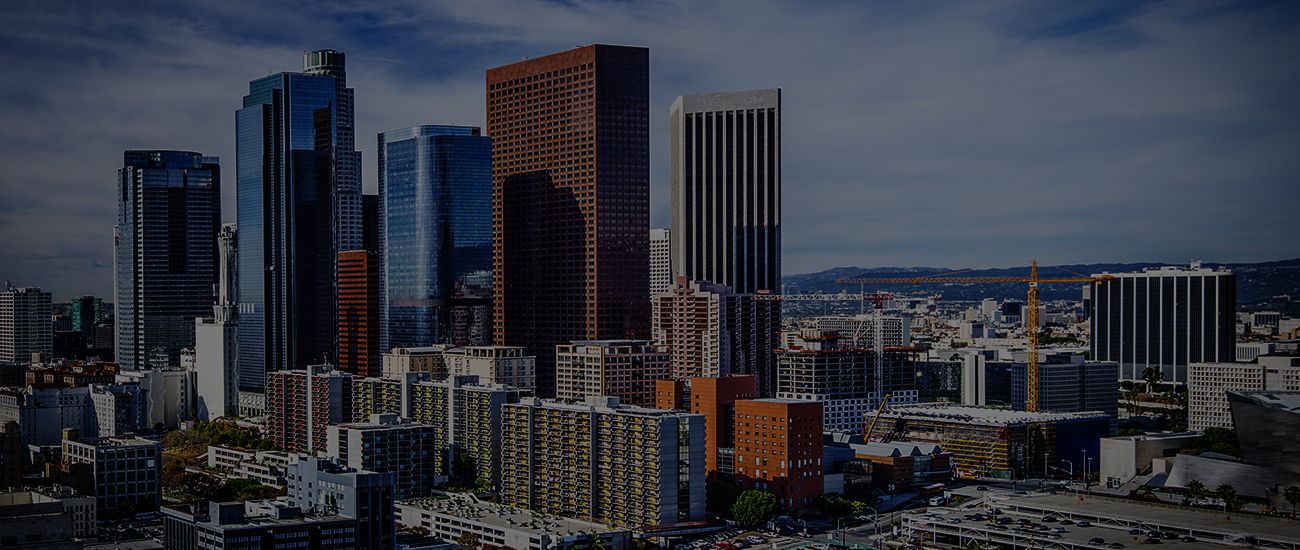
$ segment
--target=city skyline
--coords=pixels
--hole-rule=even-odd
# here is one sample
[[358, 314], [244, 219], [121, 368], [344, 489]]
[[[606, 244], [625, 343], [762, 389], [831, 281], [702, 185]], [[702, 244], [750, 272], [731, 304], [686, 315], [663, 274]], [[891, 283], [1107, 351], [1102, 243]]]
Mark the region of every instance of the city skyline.
[[[298, 68], [303, 50], [333, 49], [348, 53], [365, 192], [376, 192], [375, 134], [418, 124], [485, 125], [484, 73], [487, 69], [592, 43], [626, 44], [650, 48], [651, 227], [669, 227], [668, 107], [678, 95], [781, 87], [783, 91], [783, 272], [790, 275], [846, 265], [979, 267], [1037, 258], [1045, 263], [1160, 261], [1266, 262], [1296, 255], [1286, 242], [1300, 198], [1288, 177], [1300, 164], [1290, 153], [1300, 146], [1300, 74], [1288, 53], [1298, 51], [1300, 9], [1285, 3], [1096, 4], [1063, 8], [1002, 1], [959, 6], [823, 4], [814, 9], [786, 2], [711, 3], [688, 6], [662, 2], [568, 4], [492, 1], [471, 3], [373, 4], [307, 10], [260, 4], [115, 6], [76, 2], [5, 6], [0, 13], [0, 117], [0, 193], [6, 200], [0, 211], [0, 277], [52, 291], [59, 302], [77, 295], [112, 296], [112, 170], [122, 149], [188, 150], [234, 160], [234, 112], [249, 80]], [[234, 184], [223, 189], [223, 222], [235, 221]], [[222, 179], [233, 183], [235, 165], [227, 159]]]

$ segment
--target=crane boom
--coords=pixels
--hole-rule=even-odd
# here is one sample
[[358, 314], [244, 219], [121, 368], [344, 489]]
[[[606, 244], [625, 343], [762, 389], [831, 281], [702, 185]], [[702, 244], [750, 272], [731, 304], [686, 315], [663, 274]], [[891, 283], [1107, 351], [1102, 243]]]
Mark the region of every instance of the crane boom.
[[885, 394], [873, 419], [869, 427], [863, 435], [864, 442], [869, 443], [875, 426], [886, 405], [888, 400], [892, 395], [892, 393], [888, 394]]

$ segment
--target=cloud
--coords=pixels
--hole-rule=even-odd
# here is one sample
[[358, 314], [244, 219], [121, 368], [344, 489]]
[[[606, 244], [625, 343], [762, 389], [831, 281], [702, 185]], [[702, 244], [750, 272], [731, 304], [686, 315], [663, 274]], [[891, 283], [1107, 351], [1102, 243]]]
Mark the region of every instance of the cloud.
[[375, 133], [418, 124], [484, 124], [483, 70], [592, 42], [632, 44], [651, 48], [652, 225], [668, 226], [667, 108], [676, 96], [689, 93], [777, 87], [783, 88], [784, 268], [789, 274], [845, 265], [997, 265], [1036, 257], [1049, 263], [1180, 261], [1198, 253], [1216, 261], [1261, 261], [1294, 256], [1300, 139], [1300, 8], [1286, 2], [1120, 2], [1067, 6], [1008, 0], [975, 3], [797, 2], [754, 0], [619, 2], [614, 1], [234, 2], [9, 2], [0, 11], [0, 277], [55, 290], [57, 299], [112, 291], [110, 231], [116, 217], [115, 172], [127, 148], [186, 149], [223, 157], [225, 219], [234, 221], [233, 116], [250, 80], [275, 72], [300, 70], [302, 51], [330, 47], [348, 53], [348, 76], [357, 98], [357, 147], [363, 151], [366, 189], [373, 192]]

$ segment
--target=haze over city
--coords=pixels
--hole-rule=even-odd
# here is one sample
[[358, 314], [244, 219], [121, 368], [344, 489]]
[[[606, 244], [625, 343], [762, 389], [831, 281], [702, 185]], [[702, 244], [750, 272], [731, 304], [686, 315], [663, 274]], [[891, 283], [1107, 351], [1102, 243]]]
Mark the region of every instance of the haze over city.
[[1037, 258], [1047, 264], [1155, 261], [1259, 262], [1294, 257], [1300, 139], [1300, 8], [1287, 2], [1115, 2], [1068, 5], [1021, 2], [938, 3], [784, 2], [403, 2], [322, 4], [318, 3], [10, 2], [0, 9], [0, 277], [46, 288], [59, 302], [80, 294], [111, 296], [116, 176], [125, 149], [180, 149], [222, 158], [224, 221], [234, 222], [234, 113], [251, 80], [273, 73], [301, 70], [303, 51], [330, 48], [348, 53], [349, 86], [356, 89], [357, 148], [363, 152], [364, 192], [375, 192], [375, 134], [418, 124], [485, 125], [484, 70], [594, 42], [646, 46], [651, 53], [651, 227], [668, 227], [668, 106], [681, 94], [779, 87], [783, 92], [783, 271], [788, 275], [847, 265], [983, 267]]

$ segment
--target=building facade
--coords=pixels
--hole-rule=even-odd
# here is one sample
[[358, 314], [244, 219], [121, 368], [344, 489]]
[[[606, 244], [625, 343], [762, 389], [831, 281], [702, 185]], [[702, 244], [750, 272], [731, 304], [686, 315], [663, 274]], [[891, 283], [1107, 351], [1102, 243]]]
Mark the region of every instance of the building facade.
[[267, 373], [287, 369], [299, 369], [333, 359], [335, 352], [337, 251], [361, 249], [360, 153], [354, 149], [353, 90], [346, 87], [343, 53], [324, 49], [304, 55], [305, 73], [278, 73], [250, 82], [250, 91], [236, 115], [236, 168], [238, 215], [239, 355], [242, 391], [262, 391]]
[[1228, 362], [1196, 363], [1189, 364], [1188, 401], [1188, 431], [1203, 431], [1208, 427], [1233, 428], [1233, 420], [1226, 392], [1300, 391], [1300, 358], [1281, 356], [1262, 356], [1257, 358], [1255, 363], [1232, 363]]
[[357, 524], [355, 549], [360, 550], [385, 550], [393, 548], [395, 539], [393, 474], [352, 469], [318, 457], [298, 456], [293, 458], [286, 468], [287, 498], [289, 505], [309, 514], [336, 515], [355, 519]]
[[352, 469], [390, 473], [393, 478], [395, 499], [402, 500], [426, 496], [445, 478], [439, 474], [439, 447], [436, 443], [434, 427], [391, 415], [375, 414], [368, 422], [345, 423], [328, 427], [327, 455], [339, 464]]
[[416, 347], [436, 344], [467, 345], [491, 344], [492, 256], [492, 140], [475, 127], [424, 125], [381, 133], [378, 137], [380, 223], [384, 295], [388, 335], [385, 347]]
[[821, 402], [824, 406], [825, 429], [858, 432], [863, 431], [864, 415], [876, 412], [885, 393], [889, 395], [889, 404], [915, 403], [917, 398], [915, 366], [903, 352], [885, 351], [881, 363], [883, 377], [878, 382], [875, 373], [875, 352], [857, 348], [812, 350], [806, 349], [787, 349], [778, 352], [778, 375], [776, 396], [783, 399]]
[[446, 349], [443, 355], [448, 377], [463, 376], [477, 376], [482, 384], [500, 384], [521, 390], [530, 391], [536, 388], [536, 358], [525, 354], [524, 348], [505, 346], [471, 346]]
[[103, 311], [101, 298], [93, 296], [78, 296], [71, 299], [72, 316], [72, 330], [79, 333], [88, 347], [94, 347], [90, 345], [93, 341], [93, 326], [101, 320]]
[[743, 399], [758, 399], [757, 380], [754, 375], [734, 375], [720, 378], [698, 377], [687, 380], [662, 380], [657, 383], [656, 408], [665, 409], [677, 409], [704, 416], [706, 429], [706, 470], [709, 480], [735, 482], [735, 434], [736, 402]]
[[748, 400], [738, 400], [735, 404], [735, 476], [737, 485], [742, 488], [763, 490], [775, 495], [779, 506], [794, 509], [820, 507], [819, 497], [823, 492], [823, 406], [822, 402], [774, 398]]
[[555, 346], [578, 340], [643, 339], [649, 336], [649, 304], [646, 298], [649, 275], [649, 49], [623, 46], [592, 45], [487, 70], [487, 124], [493, 143], [493, 276], [495, 344], [525, 347], [537, 360], [537, 394], [546, 398], [555, 395]]
[[671, 266], [670, 239], [670, 230], [666, 228], [651, 228], [649, 238], [650, 262], [650, 296], [653, 297], [667, 292], [672, 288], [673, 274]]
[[158, 442], [135, 438], [102, 438], [76, 441], [64, 439], [62, 443], [63, 460], [67, 464], [88, 464], [93, 468], [97, 513], [99, 517], [114, 515], [118, 517], [133, 517], [135, 513], [157, 510], [161, 501], [161, 446]]
[[43, 292], [37, 287], [26, 287], [16, 288], [6, 282], [6, 289], [0, 293], [0, 361], [6, 362], [31, 363], [33, 353], [50, 354], [53, 350], [53, 328], [50, 321], [52, 314], [51, 293]]
[[379, 259], [376, 254], [363, 250], [339, 252], [338, 324], [338, 357], [340, 369], [359, 376], [378, 376], [382, 373], [381, 350], [381, 293], [379, 281]]
[[1235, 355], [1235, 340], [1237, 284], [1236, 275], [1225, 269], [1208, 269], [1195, 262], [1188, 268], [1168, 266], [1136, 273], [1105, 274], [1116, 279], [1093, 284], [1092, 295], [1093, 309], [1090, 324], [1091, 359], [1098, 361], [1114, 361], [1120, 364], [1120, 379], [1141, 380], [1145, 368], [1154, 368], [1162, 373], [1164, 382], [1188, 384], [1188, 364], [1196, 362], [1232, 362]]
[[214, 301], [218, 256], [216, 237], [221, 224], [219, 160], [215, 157], [205, 157], [199, 153], [178, 151], [133, 151], [125, 151], [123, 168], [118, 171], [119, 213], [114, 244], [116, 267], [115, 279], [117, 342], [116, 359], [124, 370], [179, 366], [181, 350], [194, 347], [194, 318], [209, 314]]
[[778, 337], [781, 327], [779, 300], [762, 299], [761, 295], [733, 293], [728, 287], [703, 281], [693, 281], [678, 276], [669, 292], [652, 297], [652, 326], [655, 341], [667, 347], [671, 354], [671, 377], [681, 379], [693, 377], [724, 377], [732, 375], [753, 375], [757, 377], [760, 391], [766, 396], [775, 393], [776, 349], [779, 345]]
[[195, 319], [194, 373], [196, 410], [197, 420], [207, 421], [221, 417], [238, 415], [239, 387], [241, 378], [238, 362], [238, 339], [237, 256], [237, 224], [224, 224], [216, 238], [219, 253], [217, 298], [212, 317], [200, 317]]
[[355, 550], [362, 546], [358, 536], [359, 519], [335, 515], [305, 515], [295, 508], [276, 504], [275, 501], [221, 502], [214, 501], [203, 507], [192, 504], [168, 505], [161, 509], [164, 522], [163, 548], [167, 550], [210, 550], [253, 549], [288, 550], [307, 548], [318, 550]]
[[[839, 334], [841, 344], [846, 347], [857, 347], [867, 349], [875, 349], [874, 314], [862, 314], [854, 316], [823, 316], [815, 318], [815, 329], [823, 331], [833, 331]], [[907, 316], [881, 316], [881, 331], [883, 346], [911, 346], [911, 318]]]
[[677, 412], [616, 405], [613, 399], [593, 397], [580, 404], [562, 404], [529, 397], [503, 408], [502, 477], [501, 502], [546, 514], [584, 518], [597, 523], [644, 526], [690, 522], [704, 520], [705, 458], [704, 417]]
[[307, 453], [327, 450], [327, 425], [349, 422], [353, 418], [352, 407], [354, 375], [331, 369], [330, 365], [317, 365], [299, 370], [276, 371], [268, 374], [265, 394], [266, 420], [265, 434], [281, 449], [291, 452]]
[[590, 396], [616, 396], [621, 403], [652, 408], [655, 402], [656, 380], [669, 378], [669, 355], [666, 350], [650, 341], [605, 340], [601, 341], [581, 341], [556, 346], [556, 397], [560, 399], [580, 400]]
[[671, 231], [674, 274], [694, 280], [703, 280], [727, 286], [742, 294], [781, 290], [781, 89], [682, 95], [672, 103], [670, 115], [670, 169], [672, 214]]

